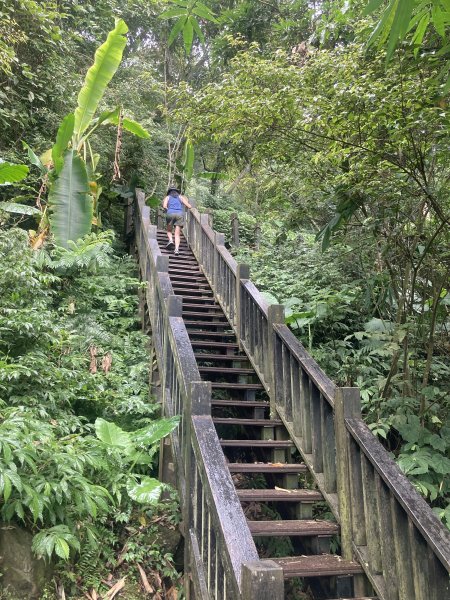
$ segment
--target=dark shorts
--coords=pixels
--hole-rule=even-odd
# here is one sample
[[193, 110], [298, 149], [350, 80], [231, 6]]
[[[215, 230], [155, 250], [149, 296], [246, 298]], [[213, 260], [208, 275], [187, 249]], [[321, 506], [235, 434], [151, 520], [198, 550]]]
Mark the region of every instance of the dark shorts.
[[183, 227], [184, 223], [184, 218], [183, 213], [167, 213], [166, 216], [166, 222], [168, 226], [176, 226]]

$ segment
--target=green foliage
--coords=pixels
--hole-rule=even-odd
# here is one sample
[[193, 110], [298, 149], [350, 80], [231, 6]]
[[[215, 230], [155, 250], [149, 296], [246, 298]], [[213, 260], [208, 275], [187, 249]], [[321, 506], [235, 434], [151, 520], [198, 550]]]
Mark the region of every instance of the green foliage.
[[[139, 527], [139, 521], [149, 510], [159, 514], [162, 508], [158, 502], [163, 486], [154, 477], [159, 440], [178, 425], [178, 419], [157, 419], [158, 408], [148, 400], [146, 337], [137, 330], [136, 318], [138, 281], [130, 276], [136, 267], [130, 259], [119, 257], [111, 248], [112, 232], [91, 236], [67, 247], [33, 252], [28, 245], [26, 232], [16, 229], [0, 232], [0, 255], [3, 267], [0, 274], [0, 492], [2, 499], [1, 515], [4, 521], [15, 521], [34, 531], [33, 549], [38, 555], [67, 563], [61, 571], [69, 586], [84, 576], [80, 566], [89, 562], [89, 581], [100, 587], [107, 561], [115, 562], [116, 547], [126, 542], [127, 527]], [[174, 501], [170, 509], [170, 518], [176, 519]], [[168, 576], [174, 576], [174, 568], [165, 566]]]
[[65, 151], [62, 168], [51, 188], [48, 200], [51, 210], [50, 222], [53, 234], [60, 245], [67, 247], [69, 240], [79, 240], [90, 231], [92, 219], [92, 200], [89, 194], [89, 184], [86, 166], [83, 160], [72, 149]]
[[106, 41], [97, 50], [95, 56], [94, 63], [87, 72], [84, 84], [79, 93], [78, 98], [78, 104], [75, 111], [74, 128], [74, 147], [78, 146], [82, 135], [90, 125], [94, 115], [108, 85], [115, 73], [122, 59], [122, 54], [126, 44], [126, 39], [125, 35], [128, 31], [128, 27], [122, 19], [118, 19], [115, 28], [109, 33]]
[[180, 33], [182, 33], [185, 52], [187, 56], [191, 53], [195, 33], [201, 42], [205, 44], [205, 39], [198, 20], [198, 16], [204, 21], [217, 23], [213, 12], [203, 3], [198, 0], [171, 0], [174, 6], [163, 12], [160, 16], [161, 19], [166, 19], [179, 18], [171, 29], [168, 40], [168, 46], [171, 46]]
[[23, 179], [27, 176], [28, 172], [28, 167], [25, 165], [21, 165], [4, 162], [0, 162], [0, 185], [8, 185], [15, 182], [19, 181]]

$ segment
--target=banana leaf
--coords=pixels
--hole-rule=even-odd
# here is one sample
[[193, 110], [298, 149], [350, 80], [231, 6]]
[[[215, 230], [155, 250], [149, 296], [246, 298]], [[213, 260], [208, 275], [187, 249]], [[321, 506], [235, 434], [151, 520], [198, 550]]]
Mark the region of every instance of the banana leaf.
[[67, 248], [69, 239], [75, 241], [90, 232], [93, 213], [92, 199], [89, 193], [89, 183], [85, 163], [72, 148], [64, 153], [64, 163], [58, 177], [52, 184], [48, 200], [51, 212], [50, 221], [51, 230], [58, 244]]
[[88, 70], [84, 84], [78, 96], [78, 105], [75, 112], [74, 141], [77, 146], [83, 133], [89, 126], [108, 84], [114, 75], [121, 61], [124, 48], [126, 44], [126, 39], [125, 35], [129, 29], [121, 18], [116, 23], [115, 29], [109, 33], [106, 42], [96, 50], [94, 63]]

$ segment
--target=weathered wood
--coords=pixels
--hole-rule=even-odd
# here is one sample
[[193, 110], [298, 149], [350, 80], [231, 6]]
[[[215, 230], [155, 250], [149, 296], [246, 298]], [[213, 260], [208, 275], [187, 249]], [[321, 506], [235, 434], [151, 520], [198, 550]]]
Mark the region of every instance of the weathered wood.
[[242, 569], [242, 600], [271, 600], [284, 597], [284, 588], [283, 571], [281, 567], [273, 561], [268, 560], [266, 561], [248, 562], [243, 564]]
[[244, 331], [245, 317], [243, 303], [243, 297], [242, 280], [247, 281], [250, 276], [250, 267], [246, 264], [237, 264], [236, 271], [236, 332], [240, 345], [242, 351], [242, 345], [241, 340], [245, 337]]
[[339, 502], [339, 509], [341, 529], [341, 540], [342, 554], [345, 559], [349, 560], [353, 557], [352, 542], [352, 505], [351, 484], [353, 463], [348, 451], [348, 434], [345, 427], [345, 418], [359, 418], [361, 414], [361, 406], [359, 390], [356, 388], [336, 388], [336, 393], [334, 399], [334, 416], [336, 448], [337, 486]]
[[[332, 408], [329, 403], [324, 400], [320, 395], [321, 400], [320, 404], [321, 416], [322, 442], [323, 464], [324, 484], [326, 493], [334, 493], [337, 491], [336, 458], [336, 450], [334, 424], [334, 417]], [[316, 387], [311, 383], [311, 399], [312, 397], [312, 390]]]
[[[275, 339], [275, 334], [273, 329], [274, 325], [285, 322], [284, 305], [274, 304], [268, 307], [267, 312], [267, 354], [261, 359], [267, 364], [262, 367], [262, 371], [270, 376], [268, 381], [270, 392], [271, 410], [271, 414], [276, 414], [276, 393], [275, 389], [277, 384], [281, 385], [283, 389], [284, 395], [289, 394], [288, 385], [290, 389], [290, 376], [288, 378], [283, 367], [283, 381], [279, 382], [276, 381], [276, 375], [275, 364], [276, 360], [275, 355], [276, 348]], [[290, 363], [286, 363], [286, 368], [290, 367]], [[285, 380], [286, 385], [282, 385]]]
[[404, 508], [413, 522], [424, 537], [446, 569], [450, 573], [450, 532], [430, 509], [426, 502], [419, 494], [401, 471], [387, 452], [376, 439], [368, 428], [361, 420], [349, 419], [345, 421], [349, 431], [390, 489], [397, 500]]
[[304, 519], [302, 520], [293, 520], [253, 521], [248, 521], [249, 528], [253, 536], [296, 536], [300, 537], [323, 536], [330, 536], [339, 533], [339, 526], [335, 523], [328, 521], [310, 520]]
[[343, 560], [340, 556], [323, 554], [318, 556], [313, 555], [279, 558], [273, 560], [283, 568], [284, 577], [304, 577], [331, 576], [344, 575], [364, 572], [361, 565], [356, 562]]

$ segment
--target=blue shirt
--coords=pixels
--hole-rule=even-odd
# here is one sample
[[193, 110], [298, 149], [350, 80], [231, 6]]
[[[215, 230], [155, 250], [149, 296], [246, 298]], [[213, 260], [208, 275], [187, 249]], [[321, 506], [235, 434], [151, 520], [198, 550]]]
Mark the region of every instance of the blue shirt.
[[178, 195], [176, 196], [169, 195], [168, 199], [167, 210], [168, 213], [182, 213], [183, 211], [182, 203], [180, 198]]

